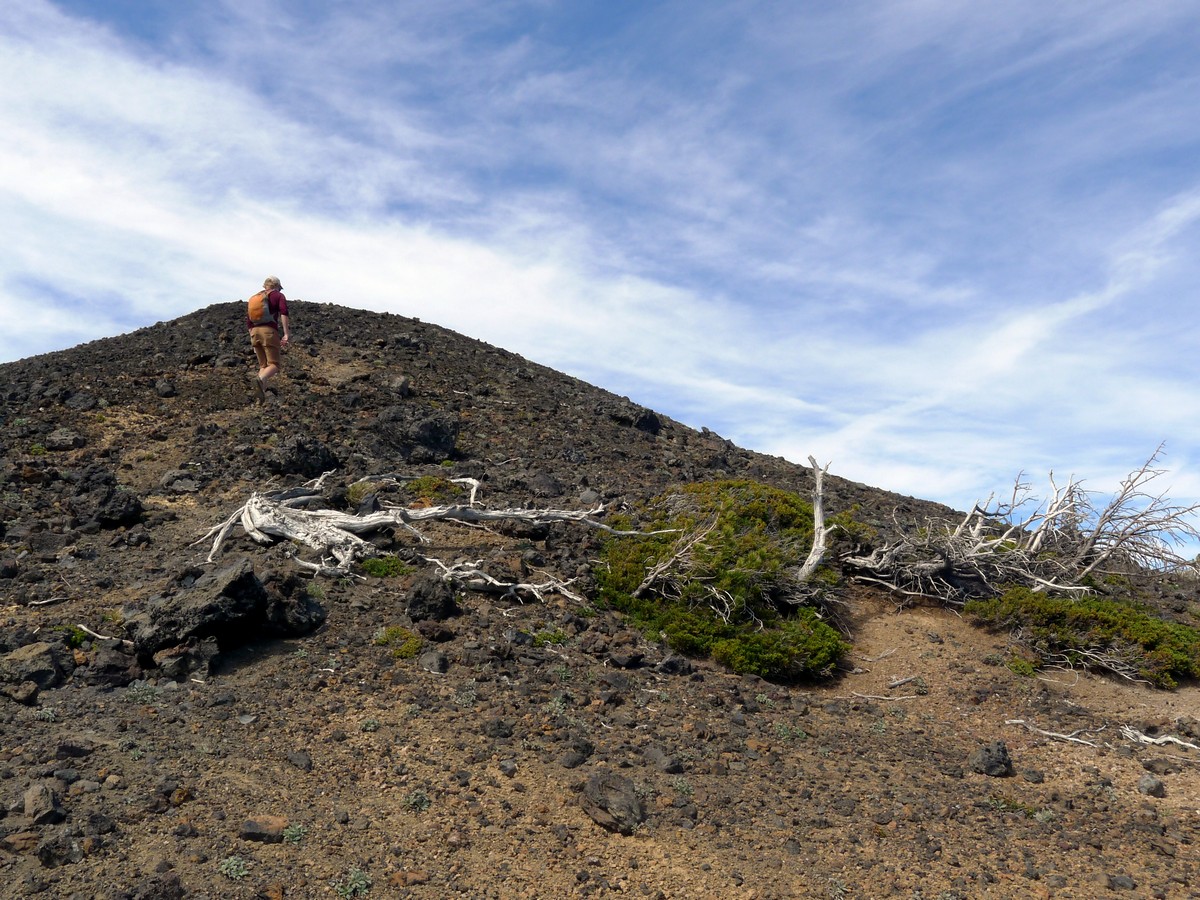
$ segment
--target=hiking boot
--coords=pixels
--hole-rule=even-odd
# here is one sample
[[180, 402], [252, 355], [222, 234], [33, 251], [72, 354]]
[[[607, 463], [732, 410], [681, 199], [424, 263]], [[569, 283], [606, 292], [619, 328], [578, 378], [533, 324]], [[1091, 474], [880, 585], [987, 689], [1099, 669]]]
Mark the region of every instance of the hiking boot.
[[266, 402], [266, 396], [262, 380], [257, 376], [253, 376], [253, 383], [255, 390], [255, 402], [261, 404]]

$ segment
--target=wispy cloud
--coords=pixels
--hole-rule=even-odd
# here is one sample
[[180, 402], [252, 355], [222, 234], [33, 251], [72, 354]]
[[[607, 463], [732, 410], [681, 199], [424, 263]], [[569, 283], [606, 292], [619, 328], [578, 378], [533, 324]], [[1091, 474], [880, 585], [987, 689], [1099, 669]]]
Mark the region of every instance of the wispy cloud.
[[291, 296], [416, 315], [520, 352], [754, 448], [802, 461], [812, 452], [845, 476], [963, 506], [1008, 482], [1022, 467], [1115, 473], [1137, 464], [1164, 438], [1183, 489], [1200, 483], [1194, 342], [1188, 325], [1200, 272], [1194, 249], [1200, 206], [1200, 63], [1194, 53], [1200, 14], [1188, 1], [976, 4], [963, 0], [774, 4], [553, 4], [536, 0], [323, 4], [294, 0], [151, 5], [134, 21], [109, 4], [28, 0], [0, 13], [0, 212], [8, 229], [0, 266], [0, 361], [123, 331], [247, 293], [268, 271], [282, 276]]

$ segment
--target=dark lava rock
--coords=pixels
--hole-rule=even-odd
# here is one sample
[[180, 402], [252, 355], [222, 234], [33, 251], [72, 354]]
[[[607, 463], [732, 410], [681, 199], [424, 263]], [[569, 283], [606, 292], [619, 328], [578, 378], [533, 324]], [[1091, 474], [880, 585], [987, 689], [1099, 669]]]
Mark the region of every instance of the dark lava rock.
[[583, 809], [595, 822], [605, 829], [629, 835], [646, 819], [646, 813], [632, 781], [624, 776], [611, 772], [601, 772], [590, 777], [584, 787], [580, 802]]
[[978, 748], [969, 758], [968, 765], [971, 771], [993, 777], [1011, 777], [1014, 773], [1014, 768], [1005, 743], [1001, 741], [996, 741]]
[[41, 689], [54, 688], [63, 681], [65, 657], [62, 646], [43, 642], [36, 642], [27, 644], [0, 657], [0, 682], [11, 684], [18, 684], [31, 681]]
[[1141, 793], [1152, 797], [1161, 798], [1166, 796], [1166, 790], [1165, 783], [1159, 778], [1152, 774], [1146, 774], [1140, 778], [1137, 784], [1137, 790]]
[[453, 589], [448, 583], [433, 573], [424, 573], [416, 578], [408, 593], [406, 612], [412, 621], [431, 620], [441, 621], [455, 615], [458, 611]]
[[310, 478], [316, 478], [326, 472], [337, 469], [340, 465], [338, 458], [325, 444], [313, 438], [293, 435], [281, 441], [278, 447], [267, 460], [267, 469], [278, 474], [295, 474]]
[[444, 412], [430, 411], [404, 405], [396, 405], [380, 410], [373, 430], [382, 456], [390, 456], [398, 453], [411, 463], [437, 463], [452, 457], [456, 447], [460, 427], [457, 415]]
[[86, 684], [113, 687], [125, 686], [142, 676], [142, 670], [130, 646], [116, 638], [99, 642], [89, 656], [87, 664], [76, 671], [76, 676], [81, 678]]
[[176, 576], [167, 593], [150, 601], [148, 609], [130, 618], [137, 653], [144, 658], [162, 649], [208, 638], [216, 638], [221, 647], [238, 645], [260, 635], [281, 636], [307, 634], [325, 620], [324, 609], [306, 594], [288, 599], [280, 589], [269, 592], [255, 574], [251, 560], [243, 558], [223, 570], [208, 572], [200, 568], [191, 568]]

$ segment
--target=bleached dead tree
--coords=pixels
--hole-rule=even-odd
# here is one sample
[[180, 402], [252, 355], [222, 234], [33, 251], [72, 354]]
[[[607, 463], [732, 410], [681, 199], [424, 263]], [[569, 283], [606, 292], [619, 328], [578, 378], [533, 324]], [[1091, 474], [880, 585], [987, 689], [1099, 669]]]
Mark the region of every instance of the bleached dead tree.
[[1170, 501], [1165, 492], [1153, 493], [1148, 487], [1166, 471], [1156, 466], [1163, 449], [1161, 445], [1147, 461], [1123, 480], [1118, 491], [1103, 502], [1073, 477], [1060, 487], [1050, 475], [1051, 494], [1044, 501], [1033, 496], [1022, 475], [1016, 479], [1010, 500], [993, 505], [993, 498], [976, 506], [958, 522], [928, 520], [923, 528], [906, 530], [901, 538], [864, 556], [847, 557], [842, 561], [858, 580], [880, 584], [905, 597], [925, 596], [954, 604], [973, 596], [994, 594], [1002, 585], [1021, 584], [1038, 591], [1078, 594], [1088, 592], [1087, 576], [1112, 573], [1131, 574], [1140, 571], [1174, 571], [1194, 566], [1176, 550], [1189, 542], [1200, 541], [1196, 520], [1200, 504], [1183, 505]]
[[827, 548], [829, 535], [835, 530], [837, 526], [825, 524], [823, 491], [824, 487], [824, 478], [832, 462], [821, 468], [813, 455], [808, 456], [815, 480], [812, 498], [814, 525], [813, 544], [805, 561], [796, 573], [796, 580], [802, 584], [809, 581], [823, 561]]
[[[423, 543], [427, 540], [416, 525], [442, 520], [478, 527], [509, 520], [532, 524], [575, 523], [617, 535], [640, 535], [644, 532], [617, 530], [596, 519], [606, 511], [602, 504], [586, 510], [540, 509], [488, 509], [475, 506], [478, 483], [472, 480], [471, 503], [413, 508], [389, 505], [372, 513], [358, 514], [323, 508], [306, 508], [323, 501], [322, 485], [329, 473], [301, 488], [252, 494], [244, 504], [191, 545], [212, 541], [206, 562], [214, 562], [233, 529], [240, 524], [247, 535], [260, 544], [271, 544], [278, 540], [295, 541], [320, 553], [319, 563], [293, 558], [294, 563], [317, 574], [347, 576], [354, 562], [379, 555], [379, 548], [361, 536], [389, 528], [406, 530]], [[481, 563], [449, 565], [427, 558], [441, 569], [443, 577], [467, 589], [510, 594], [528, 594], [540, 599], [543, 593], [555, 591], [574, 598], [567, 588], [569, 582], [549, 578], [541, 583], [502, 582], [482, 572]]]

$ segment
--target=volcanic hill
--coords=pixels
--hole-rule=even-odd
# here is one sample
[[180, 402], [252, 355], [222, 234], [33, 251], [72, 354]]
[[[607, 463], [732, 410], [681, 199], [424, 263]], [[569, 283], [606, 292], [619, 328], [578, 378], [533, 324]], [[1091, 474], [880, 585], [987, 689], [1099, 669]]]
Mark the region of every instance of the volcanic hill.
[[[1079, 670], [1014, 671], [1008, 637], [974, 628], [951, 609], [899, 603], [884, 590], [843, 584], [834, 598], [850, 649], [831, 677], [784, 685], [679, 654], [596, 599], [605, 532], [573, 521], [476, 524], [442, 521], [366, 535], [394, 566], [315, 575], [320, 556], [296, 541], [255, 542], [236, 521], [219, 543], [212, 532], [258, 492], [359, 516], [392, 504], [431, 505], [405, 486], [475, 483], [481, 509], [593, 511], [601, 523], [674, 486], [738, 478], [809, 496], [815, 483], [810, 469], [750, 451], [516, 355], [417, 320], [323, 304], [293, 304], [294, 345], [266, 405], [253, 403], [250, 353], [237, 301], [68, 350], [0, 366], [0, 898], [566, 897], [755, 898], [1200, 897], [1200, 690], [1193, 682], [1168, 692]], [[953, 511], [829, 475], [823, 497], [829, 514], [848, 512], [879, 534]], [[540, 596], [446, 587], [442, 572], [465, 561], [498, 583], [559, 584]], [[1195, 584], [1157, 587], [1182, 618], [1200, 613]]]

